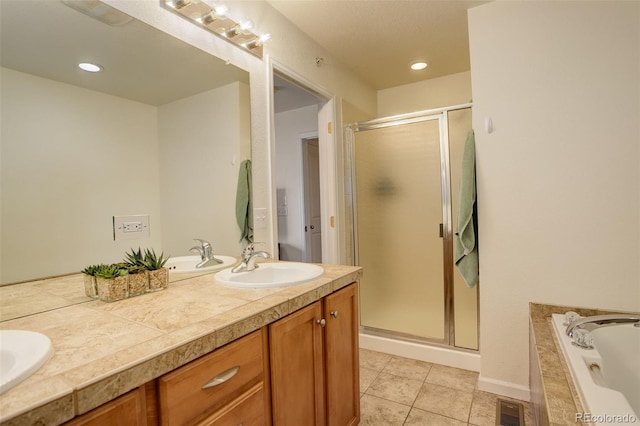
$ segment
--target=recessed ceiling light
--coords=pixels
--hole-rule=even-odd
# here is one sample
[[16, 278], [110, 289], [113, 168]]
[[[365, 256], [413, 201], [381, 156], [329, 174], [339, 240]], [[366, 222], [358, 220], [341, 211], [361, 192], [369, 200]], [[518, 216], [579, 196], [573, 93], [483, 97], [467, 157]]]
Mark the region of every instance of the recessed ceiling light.
[[80, 63], [79, 62], [78, 67], [85, 71], [95, 73], [102, 71], [102, 67], [96, 64], [90, 63]]
[[427, 63], [423, 61], [416, 61], [411, 64], [411, 69], [414, 70], [422, 70], [426, 68], [427, 68]]

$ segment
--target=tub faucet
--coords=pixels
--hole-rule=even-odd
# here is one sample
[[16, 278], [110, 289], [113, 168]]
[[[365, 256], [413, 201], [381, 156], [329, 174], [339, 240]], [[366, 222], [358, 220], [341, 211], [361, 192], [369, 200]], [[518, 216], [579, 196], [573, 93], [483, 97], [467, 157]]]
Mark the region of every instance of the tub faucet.
[[241, 256], [241, 263], [235, 267], [231, 271], [232, 273], [245, 272], [252, 271], [259, 267], [256, 263], [257, 258], [268, 259], [271, 257], [269, 253], [265, 251], [255, 251], [255, 243], [251, 243], [243, 249]]
[[599, 315], [580, 318], [573, 321], [567, 326], [566, 331], [567, 336], [573, 337], [575, 329], [585, 329], [590, 331], [603, 326], [609, 326], [626, 323], [635, 323], [637, 327], [640, 322], [640, 315], [632, 314], [611, 314], [609, 315]]
[[212, 247], [210, 243], [204, 240], [200, 239], [193, 239], [201, 244], [198, 246], [191, 247], [189, 251], [194, 253], [198, 253], [201, 258], [201, 262], [195, 265], [196, 268], [201, 268], [218, 264], [222, 263], [222, 260], [218, 259], [214, 257]]

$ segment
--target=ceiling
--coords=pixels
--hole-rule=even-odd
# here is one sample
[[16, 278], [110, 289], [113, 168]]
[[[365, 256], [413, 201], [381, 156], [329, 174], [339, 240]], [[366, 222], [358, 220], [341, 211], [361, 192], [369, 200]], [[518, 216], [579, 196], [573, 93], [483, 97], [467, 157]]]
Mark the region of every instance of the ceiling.
[[[153, 105], [160, 105], [237, 81], [250, 82], [248, 73], [205, 52], [126, 15], [121, 22], [107, 24], [65, 5], [62, 1], [42, 0], [0, 0], [0, 59], [3, 67]], [[89, 0], [77, 3], [97, 6], [100, 15], [106, 18], [118, 18], [122, 13], [95, 0]], [[76, 65], [80, 60], [98, 63], [104, 67], [104, 71], [97, 74], [90, 74], [78, 69]]]
[[[445, 0], [266, 0], [272, 6], [362, 79], [378, 90], [470, 70], [467, 19], [467, 10], [488, 1]], [[423, 71], [412, 71], [408, 66], [415, 60], [425, 60], [429, 66]]]
[[[248, 82], [248, 75], [197, 49], [134, 20], [123, 25], [106, 25], [56, 1], [0, 0], [2, 6], [0, 36], [2, 66], [156, 105], [196, 93], [204, 87], [210, 89], [237, 79]], [[266, 0], [276, 9], [361, 78], [377, 90], [469, 70], [469, 59], [466, 10], [487, 1], [433, 0]], [[91, 76], [70, 67], [79, 58], [91, 58], [106, 67], [101, 76]], [[409, 64], [416, 59], [425, 59], [429, 64], [426, 70], [416, 72], [409, 69]], [[298, 91], [285, 81], [276, 81], [281, 97]], [[318, 100], [303, 93], [303, 103], [307, 105]], [[147, 68], [137, 68], [141, 64]]]

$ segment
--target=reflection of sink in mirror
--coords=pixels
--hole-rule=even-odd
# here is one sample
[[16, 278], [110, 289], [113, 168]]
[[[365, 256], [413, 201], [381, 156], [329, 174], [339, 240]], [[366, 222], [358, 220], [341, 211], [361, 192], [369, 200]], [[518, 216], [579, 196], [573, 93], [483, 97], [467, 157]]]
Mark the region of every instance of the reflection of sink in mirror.
[[196, 268], [196, 265], [201, 262], [201, 256], [194, 255], [190, 256], [171, 257], [164, 266], [169, 269], [170, 273], [186, 273], [209, 272], [226, 268], [232, 266], [237, 262], [237, 258], [229, 256], [218, 255], [214, 255], [214, 258], [222, 261], [222, 263], [200, 268]]
[[229, 269], [222, 270], [215, 275], [215, 279], [216, 283], [230, 287], [259, 288], [284, 287], [305, 283], [320, 277], [324, 271], [322, 267], [312, 264], [293, 262], [270, 262], [268, 263], [260, 263], [258, 267], [253, 271], [234, 273]]
[[45, 335], [35, 332], [23, 330], [0, 330], [0, 394], [22, 382], [47, 362], [53, 353], [52, 345], [50, 339]]

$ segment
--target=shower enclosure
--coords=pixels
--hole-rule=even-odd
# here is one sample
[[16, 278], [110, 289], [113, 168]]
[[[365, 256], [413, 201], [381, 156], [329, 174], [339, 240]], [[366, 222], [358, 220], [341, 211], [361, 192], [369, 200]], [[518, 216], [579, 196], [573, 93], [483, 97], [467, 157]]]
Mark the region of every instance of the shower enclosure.
[[469, 349], [478, 349], [478, 289], [467, 287], [453, 264], [453, 232], [457, 211], [461, 160], [467, 134], [471, 127], [471, 104], [450, 107], [356, 123], [350, 126], [351, 192], [353, 196], [355, 262], [365, 270], [360, 289], [361, 328], [363, 332], [416, 341], [423, 341]]

